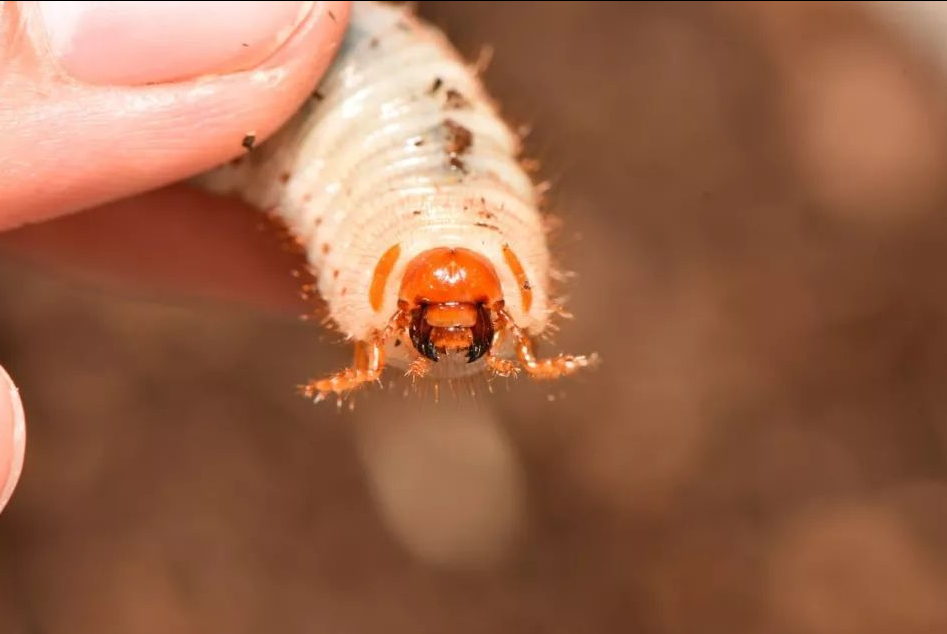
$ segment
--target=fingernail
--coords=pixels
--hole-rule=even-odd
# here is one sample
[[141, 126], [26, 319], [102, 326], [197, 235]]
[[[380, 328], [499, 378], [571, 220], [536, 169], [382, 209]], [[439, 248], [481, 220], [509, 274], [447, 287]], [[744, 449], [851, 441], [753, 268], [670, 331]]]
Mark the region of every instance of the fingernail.
[[12, 380], [2, 367], [0, 367], [0, 443], [12, 442], [8, 461], [0, 458], [0, 511], [4, 508], [11, 497], [22, 472], [25, 452], [26, 434], [24, 409], [17, 389]]
[[59, 2], [38, 2], [39, 16], [44, 27], [48, 48], [62, 70], [79, 81], [110, 85], [136, 85], [184, 80], [210, 74], [222, 74], [255, 68], [285, 44], [313, 9], [315, 2], [97, 2], [93, 1]]

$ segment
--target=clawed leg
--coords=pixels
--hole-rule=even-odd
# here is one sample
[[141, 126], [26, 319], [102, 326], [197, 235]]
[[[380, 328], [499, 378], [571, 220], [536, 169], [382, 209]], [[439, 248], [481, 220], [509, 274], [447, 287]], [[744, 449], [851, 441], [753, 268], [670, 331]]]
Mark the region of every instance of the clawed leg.
[[[500, 334], [505, 330], [515, 340], [515, 348], [519, 362], [526, 371], [532, 378], [541, 380], [548, 379], [554, 379], [570, 375], [581, 369], [593, 365], [597, 360], [597, 355], [584, 356], [560, 355], [554, 358], [546, 359], [537, 359], [534, 352], [532, 341], [529, 336], [516, 327], [512, 320], [506, 312], [501, 310], [498, 321], [499, 327], [494, 340], [493, 350], [499, 349]], [[512, 360], [503, 359], [489, 354], [487, 358], [488, 365], [494, 374], [505, 377], [516, 374], [519, 369]]]
[[589, 356], [560, 355], [554, 358], [544, 359], [537, 359], [534, 353], [532, 341], [524, 334], [517, 332], [517, 355], [523, 367], [532, 378], [542, 380], [555, 379], [570, 375], [581, 369], [591, 366], [597, 359], [595, 355]]
[[358, 388], [366, 383], [378, 381], [384, 368], [384, 352], [385, 338], [378, 338], [370, 342], [356, 342], [354, 367], [345, 369], [326, 378], [312, 381], [301, 388], [301, 394], [319, 403], [331, 394], [342, 395]]

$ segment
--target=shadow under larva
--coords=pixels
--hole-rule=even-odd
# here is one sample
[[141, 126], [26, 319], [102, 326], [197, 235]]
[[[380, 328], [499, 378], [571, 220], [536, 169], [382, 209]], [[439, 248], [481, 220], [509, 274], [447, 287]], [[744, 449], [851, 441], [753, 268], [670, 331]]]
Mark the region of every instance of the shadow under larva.
[[538, 189], [520, 158], [520, 138], [503, 120], [479, 78], [476, 65], [463, 60], [443, 33], [404, 7], [377, 2], [354, 2], [347, 34], [334, 62], [310, 100], [282, 129], [264, 143], [243, 139], [248, 154], [199, 177], [197, 183], [216, 193], [236, 196], [283, 222], [302, 249], [332, 326], [354, 346], [353, 366], [302, 387], [302, 394], [317, 401], [333, 394], [340, 398], [380, 379], [387, 365], [402, 369], [412, 378], [460, 380], [475, 375], [507, 377], [523, 373], [535, 379], [557, 379], [592, 365], [596, 355], [537, 358], [532, 341], [552, 330], [554, 317], [566, 315], [553, 297], [550, 283], [555, 280]]

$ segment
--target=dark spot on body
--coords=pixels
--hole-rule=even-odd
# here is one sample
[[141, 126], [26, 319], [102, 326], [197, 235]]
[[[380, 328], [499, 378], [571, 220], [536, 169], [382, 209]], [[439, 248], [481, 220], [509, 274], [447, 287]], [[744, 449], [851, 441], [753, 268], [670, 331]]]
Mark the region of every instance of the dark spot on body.
[[238, 157], [231, 160], [230, 163], [231, 166], [236, 167], [242, 164], [243, 160], [243, 157]]
[[333, 22], [337, 23], [337, 19], [333, 11], [330, 10], [327, 12], [329, 17]]
[[347, 292], [347, 288], [345, 287], [344, 286], [341, 290], [340, 295], [345, 296]]
[[328, 243], [324, 243], [321, 248], [321, 251], [323, 255], [328, 255], [331, 249], [330, 245]]
[[464, 173], [468, 173], [467, 172], [466, 164], [459, 158], [455, 156], [452, 156], [449, 161], [450, 166], [454, 169], [458, 170]]
[[449, 137], [446, 149], [449, 155], [453, 157], [460, 156], [472, 145], [473, 139], [473, 135], [468, 129], [451, 119], [446, 119], [443, 124], [447, 130]]
[[423, 145], [424, 144], [424, 140], [423, 138], [419, 138], [415, 140], [413, 144], [415, 147], [419, 147]]
[[244, 47], [248, 47], [249, 45], [249, 44], [244, 42], [240, 44], [242, 45], [240, 46]]
[[434, 80], [432, 85], [429, 91], [432, 94], [434, 94], [442, 87], [443, 83], [442, 79], [440, 77], [436, 77]]
[[490, 230], [500, 232], [499, 227], [495, 225], [483, 222], [478, 222], [474, 225], [482, 228], [486, 228]]
[[376, 37], [372, 37], [369, 44], [370, 48], [374, 49], [378, 47], [379, 43], [379, 39]]
[[401, 345], [401, 341], [400, 339], [396, 339], [394, 342], [393, 346], [395, 347], [399, 347]]
[[333, 279], [338, 279], [340, 272], [337, 268], [333, 272]]
[[286, 184], [290, 180], [290, 176], [291, 176], [289, 172], [284, 172], [280, 174], [279, 179], [281, 183]]
[[421, 210], [414, 210], [411, 214], [415, 216], [419, 216], [423, 213], [422, 212]]
[[446, 94], [445, 107], [449, 109], [462, 109], [470, 106], [469, 101], [457, 90], [452, 88], [447, 90]]
[[485, 209], [478, 212], [478, 216], [487, 220], [495, 220], [497, 215]]
[[241, 143], [243, 147], [249, 151], [253, 149], [256, 139], [256, 134], [250, 133], [244, 136]]
[[524, 281], [523, 284], [523, 289], [528, 291], [532, 288], [530, 283], [528, 281]]
[[312, 96], [315, 100], [320, 101], [324, 100], [324, 95], [319, 91], [317, 90], [313, 92]]

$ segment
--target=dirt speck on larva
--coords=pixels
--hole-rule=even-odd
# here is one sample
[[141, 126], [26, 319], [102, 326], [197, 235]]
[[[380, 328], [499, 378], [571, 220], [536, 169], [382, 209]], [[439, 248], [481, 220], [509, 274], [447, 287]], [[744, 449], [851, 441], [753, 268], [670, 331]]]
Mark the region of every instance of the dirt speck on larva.
[[443, 81], [440, 77], [436, 77], [433, 82], [431, 87], [429, 90], [429, 94], [434, 94], [443, 86]]
[[446, 94], [445, 107], [449, 109], [461, 109], [469, 107], [470, 103], [458, 90], [452, 88], [447, 90]]
[[256, 139], [256, 135], [253, 133], [247, 133], [243, 138], [241, 144], [245, 149], [249, 151], [253, 149]]
[[411, 214], [415, 216], [419, 216], [423, 213], [422, 212], [421, 210], [414, 210]]
[[447, 130], [449, 137], [446, 149], [448, 153], [451, 157], [456, 157], [461, 155], [472, 145], [473, 139], [473, 134], [465, 127], [451, 119], [446, 119], [443, 124]]
[[466, 165], [463, 160], [462, 160], [456, 156], [451, 156], [449, 161], [449, 165], [454, 169], [466, 174], [467, 170]]

